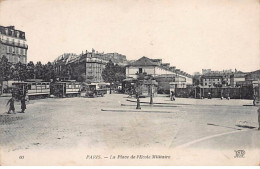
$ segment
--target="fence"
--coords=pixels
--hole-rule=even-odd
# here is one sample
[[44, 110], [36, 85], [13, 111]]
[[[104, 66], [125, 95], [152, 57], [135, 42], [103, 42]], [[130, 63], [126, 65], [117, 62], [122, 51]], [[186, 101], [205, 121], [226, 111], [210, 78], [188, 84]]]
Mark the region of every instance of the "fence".
[[[223, 97], [225, 98], [229, 97], [232, 99], [253, 99], [254, 97], [254, 93], [256, 93], [260, 90], [259, 89], [258, 87], [254, 89], [253, 86], [232, 87], [220, 88], [204, 88], [196, 87], [190, 86], [192, 87], [182, 88], [175, 88], [175, 93], [176, 97], [187, 98], [199, 98], [203, 97], [204, 98], [208, 97], [208, 93], [211, 93], [211, 97], [214, 98], [219, 98]], [[158, 93], [161, 94], [169, 94], [169, 88], [166, 83], [165, 86], [167, 86], [167, 88], [163, 88], [162, 86], [158, 87]]]

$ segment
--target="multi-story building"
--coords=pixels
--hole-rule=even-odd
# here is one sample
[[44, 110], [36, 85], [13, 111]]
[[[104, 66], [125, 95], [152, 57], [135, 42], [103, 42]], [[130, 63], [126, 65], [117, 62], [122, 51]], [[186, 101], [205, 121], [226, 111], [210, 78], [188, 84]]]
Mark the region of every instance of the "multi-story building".
[[202, 69], [202, 76], [200, 78], [201, 82], [200, 82], [202, 86], [209, 86], [213, 87], [217, 84], [221, 84], [223, 86], [230, 86], [231, 84], [231, 75], [235, 73], [231, 69], [219, 71], [213, 71], [210, 69]]
[[123, 66], [127, 64], [127, 61], [126, 56], [118, 53], [107, 53], [103, 55], [102, 59], [109, 61], [110, 60], [114, 63], [118, 64], [119, 65]]
[[246, 73], [239, 71], [237, 72], [236, 72], [230, 76], [230, 83], [231, 87], [235, 87], [237, 86], [239, 85], [237, 84], [242, 82], [242, 84], [245, 80]]
[[180, 70], [181, 69], [176, 69], [176, 67], [171, 67], [169, 63], [162, 63], [162, 60], [160, 59], [150, 59], [146, 57], [143, 57], [131, 63], [126, 66], [126, 77], [131, 78], [137, 78], [138, 75], [137, 74], [146, 72], [148, 75], [152, 75], [153, 77], [157, 77], [161, 79], [164, 77], [167, 79], [171, 78], [172, 80], [177, 82], [177, 81], [181, 79], [181, 83], [182, 82], [186, 85], [192, 85], [192, 76], [187, 73]]
[[66, 54], [59, 57], [53, 62], [56, 63], [56, 70], [60, 71], [61, 72], [65, 69], [68, 73], [67, 77], [68, 79], [72, 78], [78, 80], [79, 77], [84, 77], [85, 81], [96, 82], [103, 82], [102, 73], [102, 72], [105, 68], [105, 65], [111, 60], [112, 62], [122, 66], [122, 65], [126, 64], [126, 59], [125, 55], [120, 54], [116, 53], [107, 53], [107, 54], [96, 52], [93, 48], [91, 52], [87, 51], [78, 56], [73, 54], [74, 55], [69, 55], [67, 56]]
[[26, 42], [25, 32], [18, 30], [16, 30], [14, 26], [7, 26], [9, 27], [0, 26], [0, 59], [4, 56], [7, 58], [9, 63], [15, 64], [19, 62], [26, 64], [27, 62], [27, 54], [28, 46]]
[[223, 76], [216, 74], [212, 75], [214, 74], [209, 74], [211, 75], [202, 75], [201, 78], [201, 85], [205, 87], [214, 87], [218, 85], [222, 85], [223, 77]]
[[245, 75], [245, 80], [248, 81], [259, 81], [260, 79], [260, 70], [255, 70], [257, 71], [250, 72]]

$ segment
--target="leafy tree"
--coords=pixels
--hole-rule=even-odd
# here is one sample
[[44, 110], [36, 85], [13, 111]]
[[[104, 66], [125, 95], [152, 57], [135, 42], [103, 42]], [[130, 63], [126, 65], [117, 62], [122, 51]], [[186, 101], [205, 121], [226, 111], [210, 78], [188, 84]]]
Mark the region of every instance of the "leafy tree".
[[112, 84], [115, 80], [115, 70], [114, 66], [115, 67], [113, 62], [110, 60], [106, 65], [104, 70], [102, 72], [102, 77], [106, 83], [107, 82], [110, 83], [110, 93], [111, 95], [111, 90]]
[[1, 83], [3, 81], [8, 81], [10, 78], [11, 73], [11, 69], [9, 68], [11, 68], [11, 64], [9, 62], [8, 64], [8, 59], [4, 56], [3, 56], [0, 61], [0, 79]]
[[22, 62], [18, 62], [17, 64], [11, 66], [12, 75], [12, 79], [18, 80], [19, 81], [23, 81], [27, 79], [27, 74], [26, 65], [21, 63]]
[[[8, 63], [8, 59], [4, 56], [3, 56], [0, 61], [0, 81], [2, 88], [1, 90], [3, 90], [3, 81], [7, 81], [7, 84], [9, 79], [10, 79], [11, 73], [11, 65], [12, 64]], [[0, 92], [3, 93], [3, 91]]]
[[35, 79], [35, 66], [33, 62], [31, 60], [27, 65], [27, 78], [30, 79]]
[[40, 61], [36, 63], [35, 68], [35, 78], [38, 79], [43, 79], [44, 73], [44, 69], [42, 64]]
[[125, 78], [126, 77], [125, 74], [125, 68], [120, 66], [117, 64], [114, 66], [115, 78], [116, 79], [114, 79], [116, 84], [118, 85], [118, 84], [122, 83], [122, 82]]
[[74, 63], [70, 65], [70, 70], [69, 68], [71, 78], [74, 79], [75, 79], [80, 82], [85, 82], [87, 78], [86, 78], [85, 74], [86, 72], [85, 63]]
[[118, 84], [122, 83], [123, 79], [125, 79], [125, 68], [120, 66], [117, 63], [116, 65], [110, 60], [106, 65], [104, 70], [102, 72], [102, 77], [106, 83], [107, 82], [110, 83], [110, 95], [111, 93], [112, 84], [118, 85]]
[[54, 80], [56, 76], [55, 77], [55, 72], [53, 64], [50, 62], [46, 63], [48, 64], [43, 65], [43, 72], [44, 72], [43, 76], [43, 80], [46, 81], [51, 81], [51, 79]]

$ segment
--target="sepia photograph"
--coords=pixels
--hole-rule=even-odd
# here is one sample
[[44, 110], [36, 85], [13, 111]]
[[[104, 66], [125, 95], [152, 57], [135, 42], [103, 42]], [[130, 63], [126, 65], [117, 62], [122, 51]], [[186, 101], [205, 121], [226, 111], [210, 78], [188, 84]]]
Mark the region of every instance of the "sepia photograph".
[[124, 0], [0, 0], [0, 166], [260, 166], [260, 160], [260, 29], [260, 0], [254, 0]]

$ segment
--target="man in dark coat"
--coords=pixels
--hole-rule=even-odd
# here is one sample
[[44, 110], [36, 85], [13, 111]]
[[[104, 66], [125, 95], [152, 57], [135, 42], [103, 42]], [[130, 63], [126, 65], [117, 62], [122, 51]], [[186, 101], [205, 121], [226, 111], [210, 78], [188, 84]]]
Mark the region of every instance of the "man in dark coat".
[[171, 101], [175, 101], [175, 96], [174, 91], [171, 91]]
[[10, 106], [9, 107], [8, 114], [11, 114], [10, 111], [13, 111], [14, 115], [15, 113], [14, 100], [13, 96], [12, 98], [8, 100], [7, 105], [9, 104]]
[[26, 100], [24, 96], [21, 98], [21, 111], [22, 109], [21, 113], [24, 113], [24, 111], [26, 108]]

